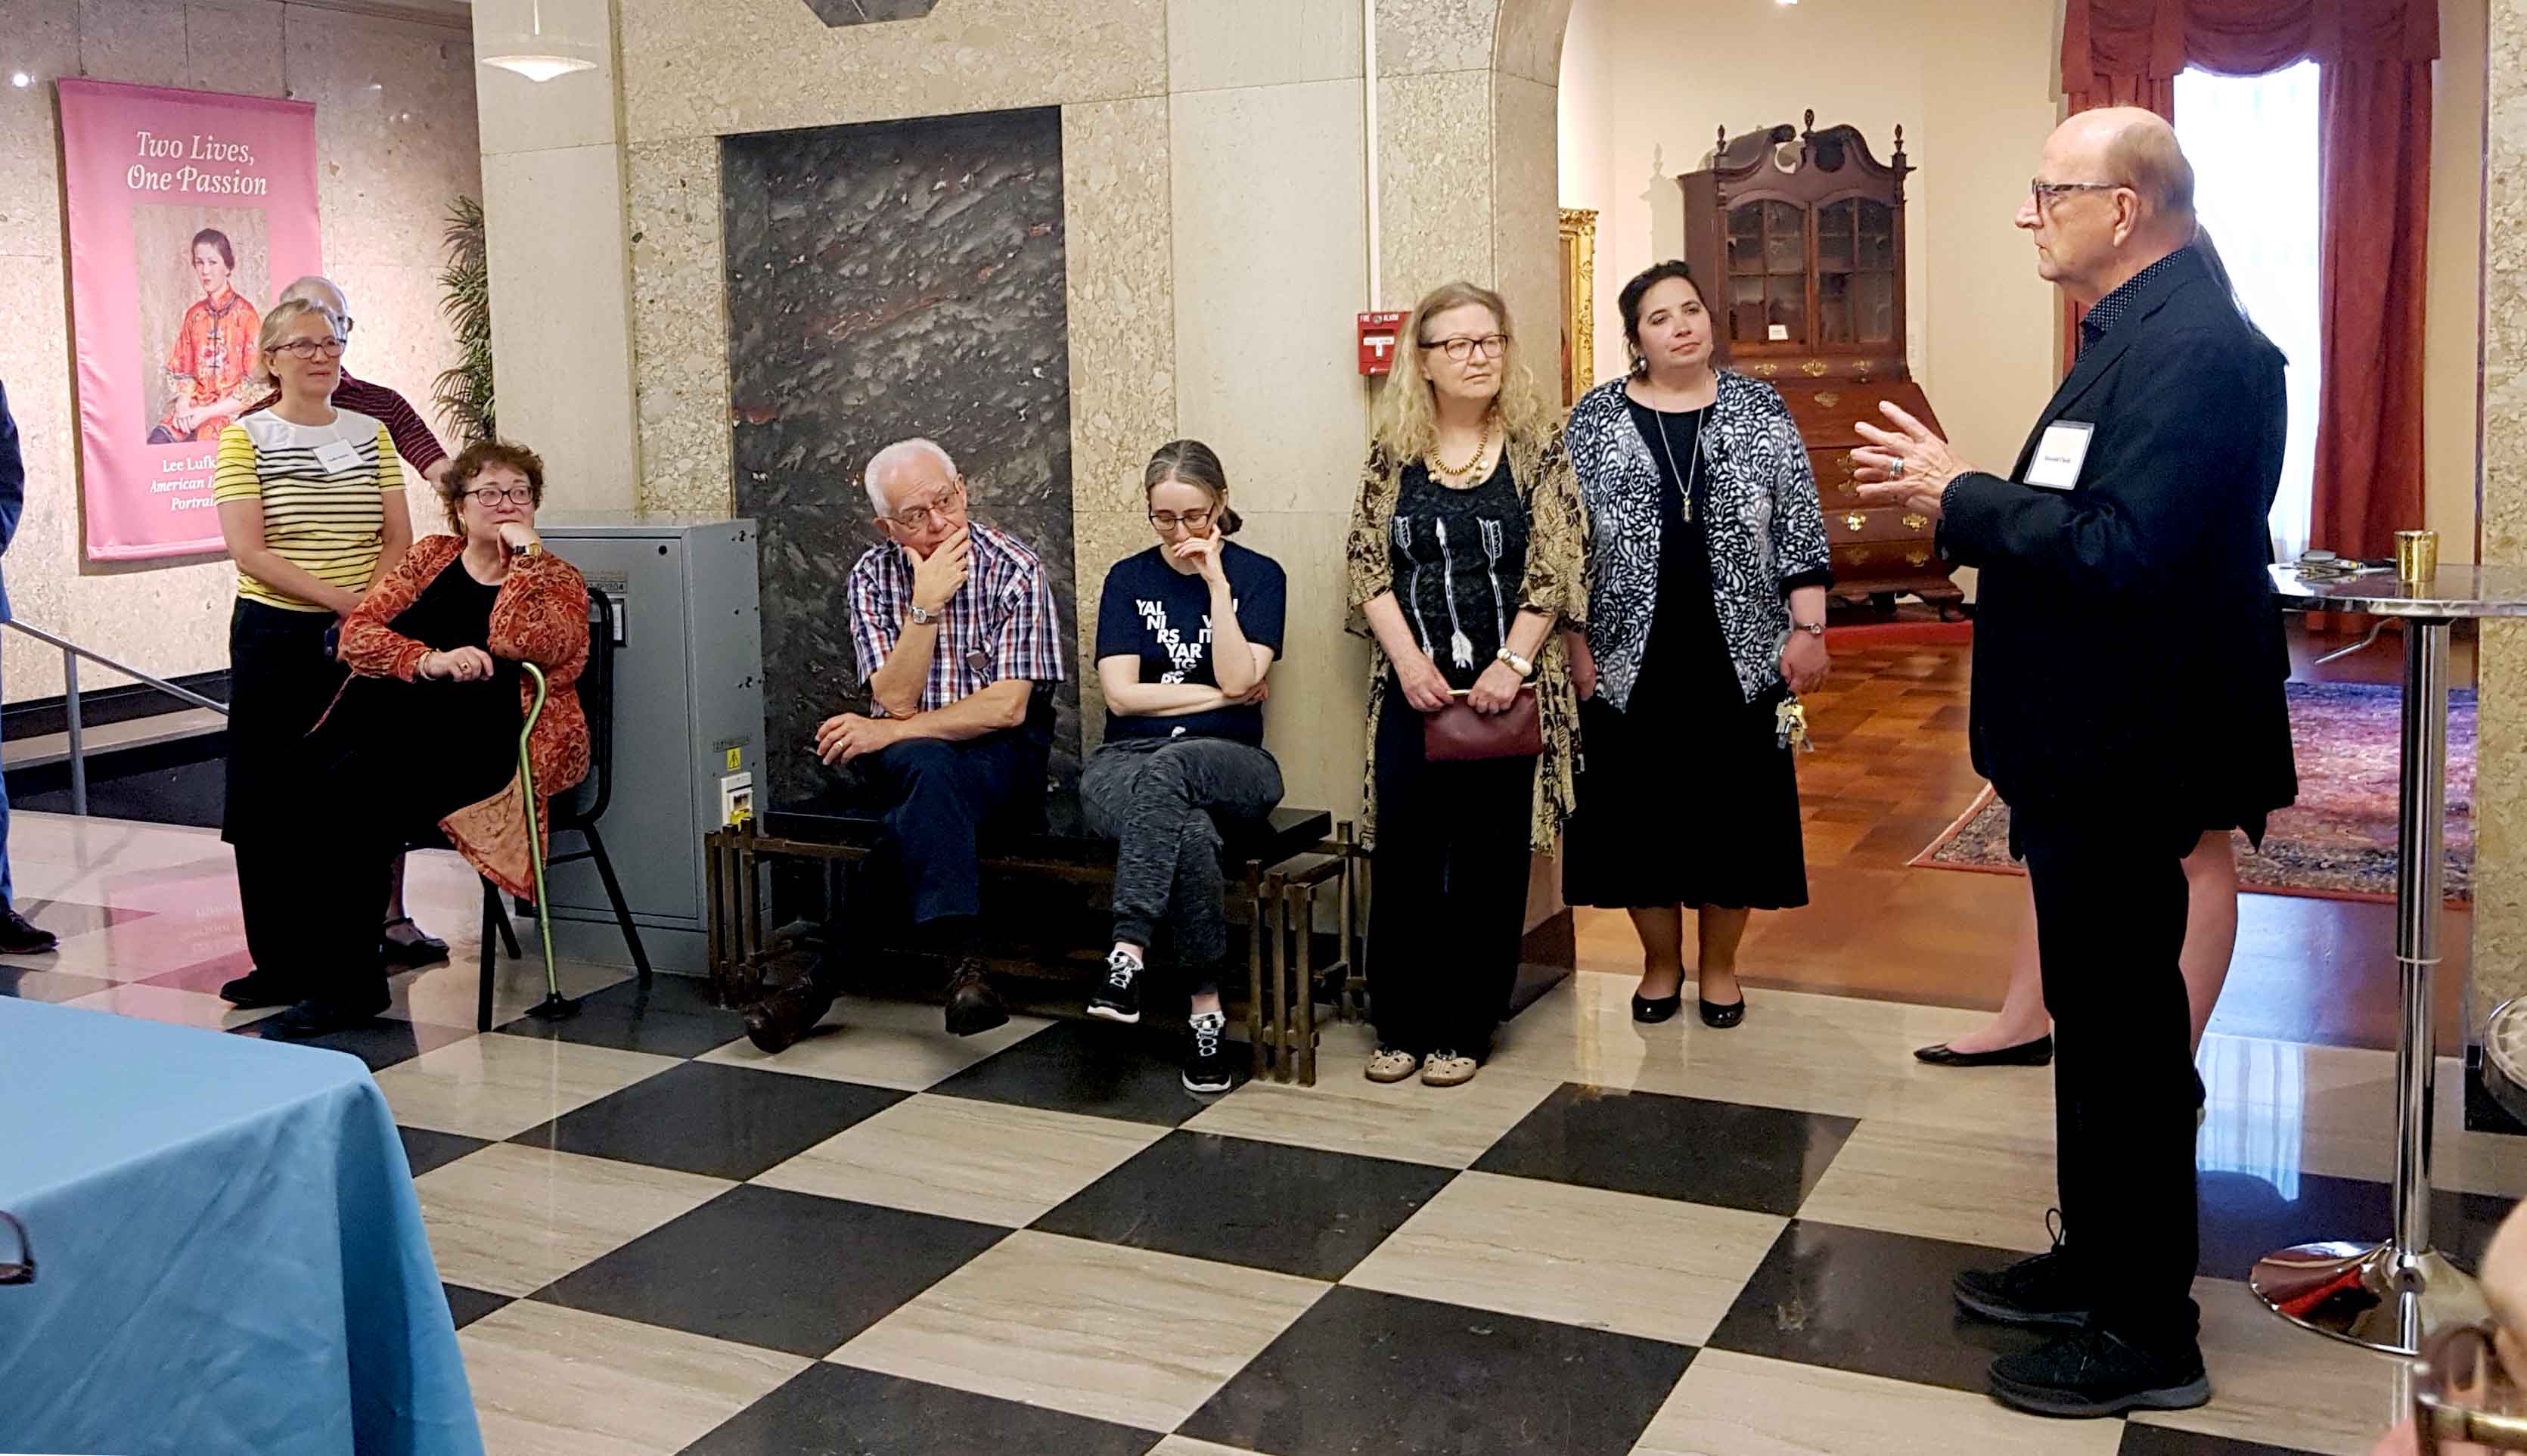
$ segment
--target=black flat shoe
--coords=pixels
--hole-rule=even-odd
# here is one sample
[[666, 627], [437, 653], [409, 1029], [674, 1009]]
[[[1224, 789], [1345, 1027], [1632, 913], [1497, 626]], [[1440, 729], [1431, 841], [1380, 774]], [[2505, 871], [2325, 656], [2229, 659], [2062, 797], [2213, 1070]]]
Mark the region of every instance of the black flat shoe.
[[1746, 1011], [1746, 1005], [1742, 992], [1738, 1002], [1724, 1005], [1697, 997], [1700, 1019], [1708, 1026], [1720, 1029], [1731, 1028], [1743, 1022]]
[[1631, 999], [1631, 1014], [1633, 1021], [1644, 1024], [1654, 1024], [1666, 1021], [1676, 1015], [1680, 1010], [1681, 992], [1669, 997], [1654, 999], [1633, 995]]
[[2013, 1066], [2046, 1066], [2053, 1058], [2053, 1042], [2049, 1034], [2028, 1042], [1981, 1053], [1959, 1053], [1943, 1043], [1917, 1049], [1914, 1055], [1918, 1061], [1930, 1066], [1953, 1067]]

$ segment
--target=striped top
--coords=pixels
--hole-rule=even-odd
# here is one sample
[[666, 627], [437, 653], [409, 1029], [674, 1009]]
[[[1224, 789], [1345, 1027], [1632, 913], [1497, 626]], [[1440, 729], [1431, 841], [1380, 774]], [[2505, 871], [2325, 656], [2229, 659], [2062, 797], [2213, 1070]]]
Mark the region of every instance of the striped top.
[[[316, 427], [294, 425], [268, 411], [246, 415], [221, 433], [213, 482], [215, 502], [254, 499], [262, 504], [264, 544], [286, 560], [337, 589], [365, 590], [381, 555], [386, 509], [401, 509], [402, 477], [390, 436], [379, 420], [339, 407], [332, 424]], [[242, 598], [291, 611], [327, 610], [263, 584], [240, 570], [238, 590]]]

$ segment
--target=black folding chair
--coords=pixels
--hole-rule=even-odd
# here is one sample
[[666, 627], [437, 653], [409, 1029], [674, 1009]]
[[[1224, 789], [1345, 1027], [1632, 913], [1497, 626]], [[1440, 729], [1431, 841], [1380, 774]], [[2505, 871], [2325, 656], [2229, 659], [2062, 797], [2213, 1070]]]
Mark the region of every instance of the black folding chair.
[[[592, 740], [589, 774], [569, 794], [555, 797], [548, 806], [550, 835], [577, 834], [584, 843], [580, 850], [548, 856], [544, 868], [584, 858], [593, 862], [635, 965], [642, 987], [650, 985], [652, 969], [597, 826], [610, 802], [612, 783], [615, 633], [613, 601], [603, 591], [590, 593], [592, 631], [590, 657], [576, 688]], [[498, 947], [517, 960], [521, 951], [496, 886], [484, 880], [485, 907], [478, 1007], [478, 1031], [490, 1028]], [[559, 998], [557, 989], [532, 1012], [550, 1018], [575, 1014], [576, 1004]], [[546, 907], [538, 906], [537, 914], [549, 918]]]

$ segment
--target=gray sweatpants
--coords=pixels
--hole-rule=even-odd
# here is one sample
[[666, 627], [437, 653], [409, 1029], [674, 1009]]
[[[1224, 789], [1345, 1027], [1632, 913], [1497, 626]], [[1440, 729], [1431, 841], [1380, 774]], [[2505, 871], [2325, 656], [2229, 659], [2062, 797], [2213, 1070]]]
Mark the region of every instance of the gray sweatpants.
[[1084, 814], [1092, 832], [1120, 842], [1112, 901], [1115, 940], [1148, 948], [1161, 920], [1172, 926], [1175, 961], [1195, 976], [1195, 992], [1216, 989], [1209, 981], [1227, 950], [1223, 874], [1218, 860], [1222, 825], [1264, 816], [1280, 803], [1284, 785], [1276, 762], [1265, 750], [1225, 739], [1189, 737], [1109, 741], [1092, 756], [1080, 779]]

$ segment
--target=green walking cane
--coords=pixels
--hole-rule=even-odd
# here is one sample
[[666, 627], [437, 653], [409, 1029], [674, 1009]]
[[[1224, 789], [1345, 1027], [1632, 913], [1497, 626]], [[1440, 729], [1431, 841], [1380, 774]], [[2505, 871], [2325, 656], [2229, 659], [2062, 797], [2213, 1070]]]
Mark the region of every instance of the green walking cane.
[[537, 915], [547, 993], [544, 1000], [527, 1011], [526, 1015], [544, 1020], [564, 1019], [579, 1014], [580, 1005], [561, 994], [552, 943], [539, 799], [535, 784], [529, 743], [547, 699], [548, 687], [544, 672], [533, 662], [521, 662], [522, 669], [535, 686], [535, 697], [519, 736], [518, 764], [525, 805]]

